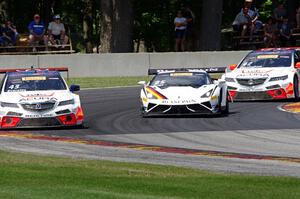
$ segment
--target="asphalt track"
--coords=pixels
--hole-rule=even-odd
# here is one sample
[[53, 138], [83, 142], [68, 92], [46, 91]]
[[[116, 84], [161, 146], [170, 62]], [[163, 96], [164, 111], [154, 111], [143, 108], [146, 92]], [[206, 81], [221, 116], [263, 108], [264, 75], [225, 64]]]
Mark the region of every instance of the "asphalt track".
[[[230, 104], [230, 114], [226, 116], [161, 117], [157, 118], [141, 118], [139, 108], [139, 87], [131, 88], [95, 89], [81, 91], [80, 94], [85, 113], [88, 128], [82, 129], [29, 130], [11, 131], [15, 133], [29, 133], [35, 135], [41, 135], [61, 137], [69, 137], [87, 140], [101, 140], [150, 146], [174, 147], [186, 149], [224, 152], [242, 154], [280, 157], [287, 158], [295, 158], [300, 161], [300, 115], [280, 111], [277, 107], [283, 104], [290, 103], [289, 101], [271, 102], [243, 102]], [[175, 159], [174, 154], [159, 154], [165, 158], [156, 158], [154, 154], [148, 156], [144, 154], [151, 153], [150, 151], [145, 152], [130, 150], [125, 152], [115, 148], [115, 156], [110, 152], [105, 155], [103, 151], [109, 150], [100, 146], [102, 153], [101, 158], [114, 160], [170, 164], [203, 168], [222, 171], [256, 173], [267, 175], [279, 175], [300, 176], [300, 163], [291, 163], [256, 159], [255, 161], [250, 158], [232, 158], [232, 160], [223, 157], [212, 159], [208, 156], [197, 157], [179, 154]], [[48, 147], [38, 145], [37, 142], [27, 144], [9, 139], [5, 145], [2, 138], [0, 148], [18, 150], [20, 146], [27, 147], [27, 151], [35, 151], [34, 146], [41, 151]], [[71, 151], [76, 151], [74, 156], [79, 153], [78, 148], [68, 145], [64, 147], [55, 146], [66, 150], [59, 153], [67, 155]], [[88, 151], [86, 157], [91, 156], [92, 151]], [[93, 146], [94, 156], [98, 153]], [[125, 154], [121, 159], [119, 154]], [[139, 158], [138, 153], [143, 153]], [[53, 154], [57, 154], [54, 150]]]

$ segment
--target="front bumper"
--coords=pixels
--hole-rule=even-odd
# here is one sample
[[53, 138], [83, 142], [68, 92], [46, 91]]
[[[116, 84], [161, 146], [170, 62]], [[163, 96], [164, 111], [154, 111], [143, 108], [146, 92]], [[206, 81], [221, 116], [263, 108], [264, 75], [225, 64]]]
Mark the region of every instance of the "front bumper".
[[193, 104], [179, 105], [166, 105], [150, 103], [149, 102], [148, 106], [143, 108], [144, 115], [154, 116], [155, 115], [184, 115], [203, 114], [212, 114], [217, 113], [218, 108], [217, 106], [213, 107], [212, 107], [210, 102], [206, 102], [202, 103]]
[[281, 88], [279, 89], [263, 91], [256, 91], [242, 92], [230, 90], [229, 91], [230, 98], [234, 101], [244, 101], [263, 100], [275, 100], [286, 99], [294, 97], [294, 96], [288, 93], [285, 89]]

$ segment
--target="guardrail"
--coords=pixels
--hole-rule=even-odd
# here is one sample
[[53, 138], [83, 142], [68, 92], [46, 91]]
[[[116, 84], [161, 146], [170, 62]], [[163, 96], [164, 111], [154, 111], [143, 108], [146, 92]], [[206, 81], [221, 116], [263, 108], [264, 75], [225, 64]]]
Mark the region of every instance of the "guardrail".
[[0, 55], [0, 68], [21, 68], [33, 66], [40, 67], [46, 67], [69, 66], [70, 77], [98, 77], [121, 76], [140, 76], [147, 75], [149, 68], [185, 68], [208, 67], [226, 67], [232, 64], [237, 64], [246, 55], [248, 51], [220, 51], [216, 52], [194, 52], [172, 53], [133, 53], [99, 54], [81, 54], [59, 55]]

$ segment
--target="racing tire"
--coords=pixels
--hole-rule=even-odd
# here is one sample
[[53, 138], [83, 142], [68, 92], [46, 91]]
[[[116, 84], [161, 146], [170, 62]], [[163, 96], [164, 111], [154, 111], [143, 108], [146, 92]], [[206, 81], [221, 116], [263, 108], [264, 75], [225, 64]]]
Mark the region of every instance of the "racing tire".
[[[226, 97], [225, 96], [226, 102], [225, 108], [224, 106], [221, 106], [222, 101], [223, 97], [224, 96], [220, 96], [219, 103], [219, 113], [223, 115], [228, 115], [229, 113], [229, 106], [228, 93]], [[222, 94], [222, 89], [221, 92]]]
[[295, 94], [294, 99], [295, 101], [299, 101], [299, 97], [300, 99], [299, 94], [299, 82], [297, 76], [295, 76], [294, 79], [293, 83], [294, 85], [294, 89], [293, 87], [294, 91], [294, 96]]

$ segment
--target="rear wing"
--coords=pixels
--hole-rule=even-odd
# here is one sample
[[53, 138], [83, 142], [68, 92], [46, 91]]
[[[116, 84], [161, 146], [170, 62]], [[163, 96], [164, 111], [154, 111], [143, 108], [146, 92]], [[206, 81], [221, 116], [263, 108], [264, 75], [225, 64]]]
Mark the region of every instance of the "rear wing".
[[208, 67], [206, 68], [185, 68], [167, 69], [148, 69], [148, 75], [156, 75], [162, 73], [180, 72], [199, 72], [216, 73], [225, 73], [226, 69], [226, 67]]
[[11, 72], [18, 72], [35, 71], [54, 71], [63, 72], [67, 72], [67, 79], [69, 79], [69, 69], [66, 67], [51, 67], [39, 68], [35, 68], [32, 66], [29, 68], [16, 68], [4, 69], [0, 69], [0, 74], [5, 74]]

